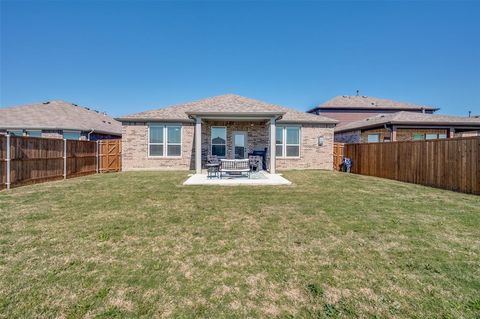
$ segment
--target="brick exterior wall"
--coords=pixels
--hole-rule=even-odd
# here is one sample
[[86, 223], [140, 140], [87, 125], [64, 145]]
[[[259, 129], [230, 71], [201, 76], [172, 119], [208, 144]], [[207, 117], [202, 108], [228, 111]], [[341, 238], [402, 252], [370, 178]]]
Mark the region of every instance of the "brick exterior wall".
[[399, 129], [401, 128], [397, 129], [397, 141], [408, 141], [413, 140], [413, 135], [414, 133], [423, 134], [447, 134], [447, 138], [448, 136], [448, 130], [446, 129]]
[[[390, 138], [391, 136], [391, 130], [384, 128], [378, 128], [362, 131], [354, 131], [338, 133], [335, 134], [335, 142], [344, 143], [368, 143], [368, 134], [380, 134], [380, 142], [383, 142], [385, 137]], [[447, 134], [448, 137], [448, 129], [439, 129], [405, 128], [397, 127], [396, 141], [409, 141], [413, 140], [413, 134], [417, 133], [420, 134]]]
[[182, 124], [182, 145], [181, 156], [177, 158], [159, 157], [148, 157], [148, 125], [145, 123], [131, 123], [127, 125], [122, 125], [122, 168], [124, 171], [133, 170], [194, 170], [194, 125], [189, 123]]
[[[148, 123], [125, 123], [122, 127], [122, 162], [123, 170], [193, 170], [195, 166], [194, 124], [184, 123], [182, 127], [182, 156], [177, 158], [148, 157]], [[277, 158], [277, 170], [298, 169], [333, 169], [333, 126], [319, 125], [303, 125], [301, 129], [301, 139], [300, 158], [284, 159]], [[266, 121], [251, 122], [215, 121], [203, 121], [202, 126], [202, 168], [205, 164], [207, 155], [211, 153], [211, 126], [225, 126], [227, 130], [227, 158], [232, 158], [232, 140], [234, 131], [242, 131], [247, 132], [247, 151], [268, 149], [267, 156], [269, 156], [270, 136], [270, 127]], [[324, 146], [318, 146], [318, 136], [324, 136]], [[270, 164], [267, 157], [267, 166]]]
[[[276, 158], [276, 166], [277, 170], [304, 169], [318, 169], [333, 170], [333, 126], [329, 125], [315, 124], [316, 125], [303, 124], [301, 128], [301, 137], [300, 158]], [[324, 136], [324, 144], [321, 146], [318, 145], [318, 136]]]
[[[376, 128], [378, 129], [373, 129], [365, 131], [362, 132], [360, 136], [360, 143], [367, 143], [368, 141], [368, 135], [371, 134], [379, 134], [380, 136], [379, 142], [383, 142], [385, 137], [390, 138], [391, 134], [392, 133], [388, 130], [384, 128]], [[397, 130], [397, 137], [398, 139], [398, 134], [399, 132]]]

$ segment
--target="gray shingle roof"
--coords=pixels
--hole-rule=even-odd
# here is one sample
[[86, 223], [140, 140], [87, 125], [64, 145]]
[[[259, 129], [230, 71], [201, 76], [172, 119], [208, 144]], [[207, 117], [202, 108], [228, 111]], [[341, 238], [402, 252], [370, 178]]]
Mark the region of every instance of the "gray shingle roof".
[[89, 131], [93, 128], [98, 133], [117, 135], [121, 135], [121, 123], [104, 113], [92, 110], [63, 101], [57, 100], [48, 102], [17, 106], [14, 107], [0, 108], [0, 128], [5, 129], [23, 128], [24, 129], [59, 129], [72, 130]]
[[363, 120], [347, 123], [336, 127], [334, 132], [342, 132], [368, 128], [372, 127], [381, 126], [385, 124], [423, 125], [454, 126], [465, 126], [478, 127], [480, 130], [480, 118], [452, 116], [446, 115], [429, 114], [414, 112], [401, 111], [400, 112], [377, 115]]
[[349, 109], [353, 108], [372, 109], [387, 109], [410, 110], [420, 110], [422, 109], [435, 111], [439, 109], [431, 106], [423, 105], [419, 105], [411, 103], [400, 102], [392, 100], [380, 98], [365, 96], [347, 96], [337, 96], [318, 106], [309, 111], [313, 111], [317, 109], [328, 108], [342, 108]]
[[182, 121], [180, 122], [191, 121], [188, 114], [213, 113], [237, 114], [239, 115], [248, 113], [250, 115], [269, 113], [275, 113], [283, 116], [279, 122], [306, 123], [337, 123], [336, 120], [299, 111], [288, 108], [233, 94], [224, 95], [212, 97], [196, 101], [138, 113], [120, 117], [117, 119], [124, 122], [133, 121]]

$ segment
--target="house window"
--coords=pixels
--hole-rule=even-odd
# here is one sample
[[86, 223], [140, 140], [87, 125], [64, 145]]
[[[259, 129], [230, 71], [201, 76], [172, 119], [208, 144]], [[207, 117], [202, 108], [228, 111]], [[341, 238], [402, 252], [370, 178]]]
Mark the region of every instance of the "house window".
[[226, 157], [226, 127], [212, 127], [211, 130], [211, 154], [220, 157]]
[[425, 138], [425, 134], [419, 133], [414, 133], [412, 137], [412, 138], [414, 141], [417, 140], [424, 140]]
[[371, 143], [380, 142], [380, 134], [368, 134], [367, 139], [368, 143]]
[[182, 146], [181, 142], [182, 138], [182, 130], [180, 125], [159, 125], [155, 124], [149, 126], [149, 144], [148, 148], [150, 157], [177, 157], [181, 156], [181, 150]]
[[276, 156], [286, 158], [298, 158], [300, 155], [300, 126], [280, 126], [276, 128]]
[[79, 131], [63, 131], [63, 138], [69, 140], [79, 140], [81, 135]]
[[42, 135], [42, 131], [40, 130], [27, 130], [27, 136], [32, 137], [41, 137]]
[[284, 142], [283, 135], [283, 127], [276, 127], [276, 156], [279, 157], [283, 157], [283, 140]]

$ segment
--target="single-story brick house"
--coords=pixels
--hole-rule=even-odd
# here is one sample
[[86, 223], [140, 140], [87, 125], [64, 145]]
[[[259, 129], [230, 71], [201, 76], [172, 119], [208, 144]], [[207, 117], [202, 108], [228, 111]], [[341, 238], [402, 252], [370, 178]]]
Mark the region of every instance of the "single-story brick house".
[[59, 100], [52, 101], [1, 108], [0, 109], [0, 134], [7, 134], [19, 136], [24, 136], [81, 140], [93, 140], [121, 138], [121, 124], [105, 113], [71, 103]]
[[358, 121], [338, 125], [335, 129], [335, 142], [346, 143], [360, 143], [379, 142], [402, 141], [436, 139], [471, 136], [480, 136], [480, 118], [474, 117], [463, 117], [402, 111], [389, 114], [381, 114]]
[[332, 160], [335, 120], [232, 94], [226, 94], [197, 101], [129, 115], [118, 118], [122, 123], [122, 160], [123, 170], [164, 170], [169, 169], [194, 170], [199, 174], [205, 166], [207, 155], [216, 155], [222, 158], [244, 158], [254, 151], [266, 151], [267, 169], [273, 174], [278, 169], [332, 169]]

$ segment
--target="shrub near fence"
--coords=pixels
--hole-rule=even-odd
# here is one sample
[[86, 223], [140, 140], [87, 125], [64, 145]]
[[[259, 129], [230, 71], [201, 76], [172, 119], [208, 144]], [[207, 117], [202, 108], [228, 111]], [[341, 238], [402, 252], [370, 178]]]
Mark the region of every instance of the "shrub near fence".
[[101, 170], [101, 165], [98, 154], [98, 150], [104, 141], [96, 142], [90, 141], [68, 140], [45, 138], [10, 136], [10, 159], [8, 162], [7, 140], [7, 136], [0, 136], [0, 189], [7, 188], [7, 167], [9, 161], [10, 167], [10, 187], [22, 186], [23, 185], [93, 174]]
[[435, 140], [380, 143], [344, 144], [344, 156], [351, 158], [353, 162], [352, 173], [374, 176], [440, 188], [467, 193], [480, 194], [480, 137], [469, 137], [465, 138], [441, 139]]

